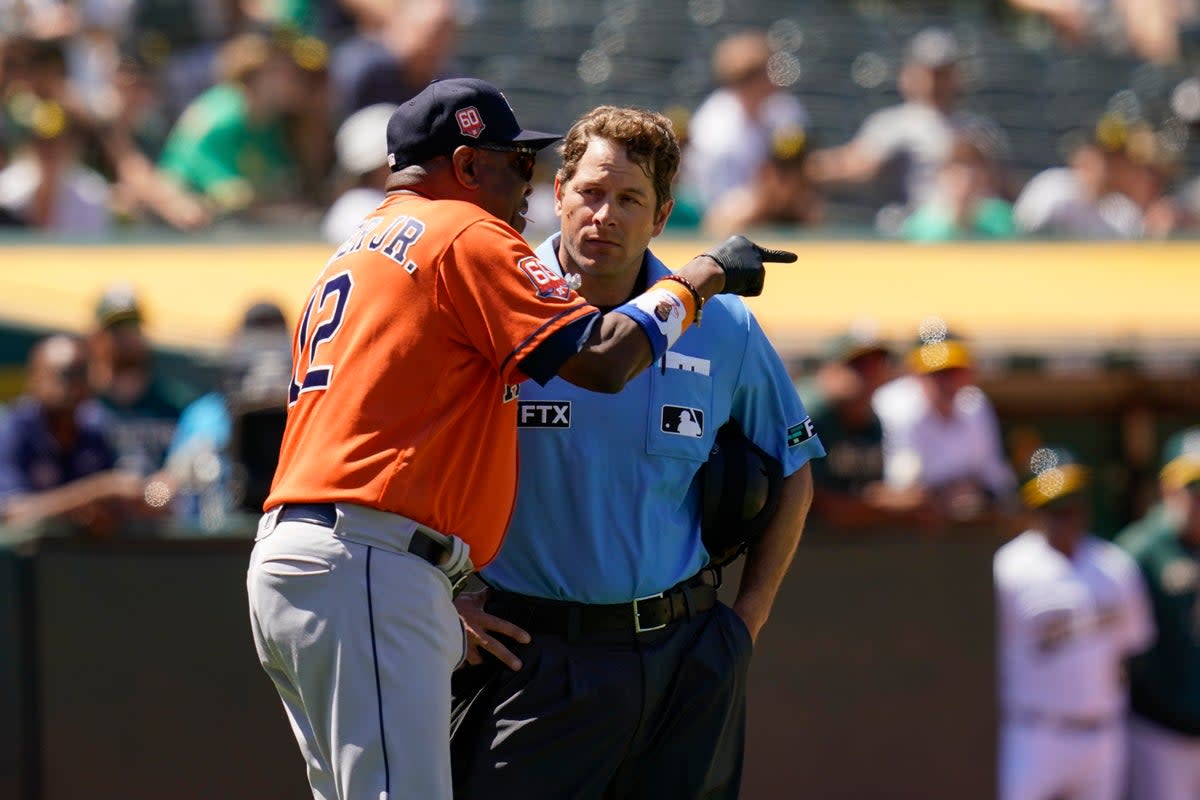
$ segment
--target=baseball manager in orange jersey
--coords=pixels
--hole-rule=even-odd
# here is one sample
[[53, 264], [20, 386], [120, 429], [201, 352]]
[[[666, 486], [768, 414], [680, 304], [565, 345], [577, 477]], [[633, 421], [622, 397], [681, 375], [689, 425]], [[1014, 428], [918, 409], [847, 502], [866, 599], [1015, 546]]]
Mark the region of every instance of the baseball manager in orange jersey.
[[556, 272], [541, 264], [521, 236], [536, 154], [559, 136], [522, 129], [501, 91], [481, 79], [452, 79], [433, 83], [394, 113], [385, 131], [391, 174], [386, 199], [331, 256], [313, 286], [295, 331], [288, 420], [274, 483], [261, 520], [247, 578], [252, 630], [260, 660], [281, 696], [306, 762], [313, 796], [322, 800], [437, 800], [451, 797], [449, 757], [450, 675], [464, 656], [466, 632], [451, 601], [460, 579], [495, 557], [512, 511], [517, 475], [516, 413], [518, 386], [529, 377], [543, 384], [556, 374], [584, 388], [613, 393], [667, 350], [699, 316], [704, 300], [719, 291], [751, 295], [762, 291], [763, 261], [795, 261], [794, 254], [765, 250], [741, 236], [732, 238], [607, 315], [583, 301]]

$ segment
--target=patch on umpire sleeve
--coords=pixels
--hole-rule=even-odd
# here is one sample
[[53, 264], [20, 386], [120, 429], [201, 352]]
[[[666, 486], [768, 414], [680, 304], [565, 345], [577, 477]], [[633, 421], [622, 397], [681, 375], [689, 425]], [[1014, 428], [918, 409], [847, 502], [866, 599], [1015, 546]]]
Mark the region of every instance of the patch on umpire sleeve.
[[810, 417], [806, 417], [803, 421], [787, 428], [787, 446], [792, 447], [797, 446], [813, 437], [816, 433], [812, 421]]
[[661, 424], [661, 432], [693, 438], [701, 438], [704, 432], [704, 414], [702, 410], [688, 407], [665, 405], [662, 407]]
[[521, 428], [548, 428], [569, 429], [571, 425], [571, 414], [572, 406], [570, 401], [518, 401], [517, 426]]

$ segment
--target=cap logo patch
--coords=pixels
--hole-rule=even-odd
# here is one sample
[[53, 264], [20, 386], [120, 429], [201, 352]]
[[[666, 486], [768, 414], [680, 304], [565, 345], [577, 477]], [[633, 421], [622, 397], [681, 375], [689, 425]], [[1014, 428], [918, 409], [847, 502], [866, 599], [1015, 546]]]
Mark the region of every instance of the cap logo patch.
[[460, 109], [454, 114], [460, 131], [462, 135], [472, 138], [478, 138], [485, 127], [479, 111], [473, 106]]
[[571, 290], [564, 278], [556, 272], [547, 267], [535, 257], [525, 257], [519, 261], [517, 265], [532, 283], [539, 298], [566, 301], [571, 298]]

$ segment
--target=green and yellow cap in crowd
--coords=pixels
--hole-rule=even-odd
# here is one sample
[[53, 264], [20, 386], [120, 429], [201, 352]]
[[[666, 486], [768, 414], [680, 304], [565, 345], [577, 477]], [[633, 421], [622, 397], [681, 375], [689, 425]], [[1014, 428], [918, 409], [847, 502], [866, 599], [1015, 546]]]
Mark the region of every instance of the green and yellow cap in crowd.
[[1174, 433], [1164, 444], [1160, 481], [1166, 489], [1179, 489], [1200, 481], [1200, 426], [1194, 426]]
[[920, 325], [919, 340], [907, 356], [907, 364], [917, 374], [928, 374], [948, 369], [972, 367], [973, 363], [972, 353], [961, 337], [948, 329], [944, 321], [938, 318], [929, 318]]
[[1089, 484], [1089, 472], [1068, 449], [1060, 447], [1043, 447], [1035, 450], [1030, 459], [1028, 475], [1020, 490], [1022, 499], [1026, 506], [1032, 509], [1042, 509], [1083, 490]]

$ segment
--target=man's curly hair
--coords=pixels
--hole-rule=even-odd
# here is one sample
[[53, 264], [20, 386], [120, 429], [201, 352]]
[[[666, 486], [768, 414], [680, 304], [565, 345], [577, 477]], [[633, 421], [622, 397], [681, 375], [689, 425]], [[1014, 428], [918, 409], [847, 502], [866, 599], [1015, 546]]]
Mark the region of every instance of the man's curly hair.
[[680, 146], [671, 122], [667, 117], [654, 111], [605, 105], [596, 108], [579, 119], [568, 132], [559, 148], [563, 161], [558, 173], [559, 180], [564, 183], [573, 177], [591, 138], [604, 138], [623, 146], [629, 159], [639, 165], [652, 182], [656, 194], [655, 210], [657, 214], [672, 197], [672, 186], [680, 164]]

